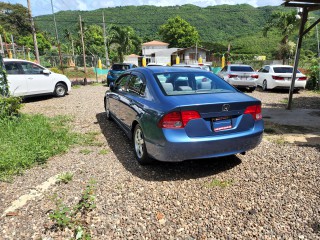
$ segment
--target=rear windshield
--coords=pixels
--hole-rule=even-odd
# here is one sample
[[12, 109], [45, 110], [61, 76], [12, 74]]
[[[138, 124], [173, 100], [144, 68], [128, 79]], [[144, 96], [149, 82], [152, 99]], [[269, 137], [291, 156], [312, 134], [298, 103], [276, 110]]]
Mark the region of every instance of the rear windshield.
[[243, 72], [254, 72], [253, 68], [249, 66], [230, 66], [230, 70], [232, 71]]
[[123, 71], [127, 70], [131, 67], [128, 65], [116, 64], [112, 66], [112, 70]]
[[[275, 67], [273, 68], [275, 73], [292, 73], [293, 71], [293, 67]], [[299, 69], [298, 71], [297, 69], [297, 73], [300, 73]]]
[[203, 71], [204, 72], [187, 72], [161, 73], [155, 74], [155, 78], [156, 78], [160, 87], [166, 95], [170, 95], [170, 96], [191, 94], [216, 93], [224, 93], [237, 92], [237, 90], [220, 78], [211, 72], [207, 72]]

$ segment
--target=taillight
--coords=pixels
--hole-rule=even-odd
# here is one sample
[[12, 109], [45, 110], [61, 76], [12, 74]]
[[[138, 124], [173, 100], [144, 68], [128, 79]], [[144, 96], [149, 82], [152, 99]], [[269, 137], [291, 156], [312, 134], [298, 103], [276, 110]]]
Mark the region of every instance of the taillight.
[[228, 74], [228, 78], [234, 78], [238, 77], [238, 75], [232, 74]]
[[271, 77], [275, 80], [284, 80], [284, 77], [277, 76], [273, 76]]
[[257, 78], [256, 79], [260, 76], [256, 74], [250, 76], [253, 78]]
[[251, 105], [253, 106], [249, 106], [245, 109], [244, 114], [251, 114], [255, 120], [260, 120], [262, 119], [261, 106], [262, 105]]
[[174, 111], [176, 112], [171, 112], [163, 116], [158, 125], [161, 128], [174, 128], [172, 129], [179, 128], [184, 128], [190, 120], [200, 118], [200, 114], [196, 111]]
[[307, 79], [307, 77], [299, 77], [298, 80], [301, 81], [306, 81]]

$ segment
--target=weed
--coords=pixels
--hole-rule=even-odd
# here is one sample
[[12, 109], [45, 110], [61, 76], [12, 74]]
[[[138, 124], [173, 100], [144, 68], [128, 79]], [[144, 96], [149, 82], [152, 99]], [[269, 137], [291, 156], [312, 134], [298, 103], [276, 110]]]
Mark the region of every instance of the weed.
[[105, 155], [109, 153], [109, 150], [103, 149], [99, 151], [100, 156], [101, 155]]
[[91, 153], [92, 151], [88, 149], [82, 149], [81, 151], [80, 149], [80, 153], [85, 154], [83, 155], [87, 155]]
[[275, 129], [271, 128], [265, 128], [264, 131], [266, 133], [273, 134], [277, 132]]
[[97, 142], [96, 136], [100, 134], [99, 132], [87, 132], [89, 133], [84, 133], [86, 134], [80, 136], [79, 139], [79, 144], [84, 145], [93, 146], [97, 146], [99, 147], [103, 145], [103, 143], [102, 143], [98, 141]]
[[79, 85], [72, 85], [72, 89], [78, 89], [82, 87]]
[[59, 175], [58, 178], [58, 182], [61, 182], [66, 184], [72, 180], [73, 178], [73, 174], [69, 172], [65, 172], [65, 173]]
[[288, 99], [285, 98], [281, 100], [280, 103], [287, 104], [288, 103]]
[[91, 86], [102, 86], [104, 85], [100, 82], [93, 82], [93, 83], [89, 85]]
[[228, 180], [224, 181], [216, 179], [213, 179], [213, 180], [206, 185], [206, 186], [210, 188], [215, 187], [219, 187], [224, 188], [229, 186], [232, 185], [233, 181], [234, 180]]
[[71, 207], [66, 206], [55, 194], [52, 199], [57, 207], [49, 214], [49, 218], [54, 221], [57, 227], [61, 230], [68, 228], [72, 230], [74, 234], [75, 239], [92, 239], [89, 233], [89, 229], [88, 224], [86, 221], [87, 213], [91, 211], [96, 207], [95, 202], [95, 196], [94, 194], [96, 181], [91, 180], [83, 192], [79, 201], [75, 206]]

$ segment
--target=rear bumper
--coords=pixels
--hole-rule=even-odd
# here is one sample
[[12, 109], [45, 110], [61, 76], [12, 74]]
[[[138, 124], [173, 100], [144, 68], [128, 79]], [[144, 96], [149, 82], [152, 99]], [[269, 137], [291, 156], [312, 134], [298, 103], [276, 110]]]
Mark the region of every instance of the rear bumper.
[[[291, 85], [291, 81], [274, 81], [274, 82], [269, 85], [271, 86], [268, 86], [268, 90], [269, 88], [272, 89], [289, 89]], [[306, 85], [306, 81], [297, 81], [296, 79], [294, 88], [299, 89], [304, 89]]]
[[173, 137], [171, 135], [167, 137], [167, 141], [161, 144], [146, 142], [147, 150], [150, 156], [160, 161], [171, 162], [178, 162], [188, 160], [210, 158], [225, 156], [231, 155], [247, 151], [256, 147], [261, 142], [263, 134], [263, 121], [259, 121], [251, 131], [215, 136], [194, 138], [190, 138], [182, 131]]
[[227, 81], [232, 85], [238, 87], [236, 86], [241, 87], [256, 87], [257, 85], [256, 80], [242, 80], [238, 79], [240, 80], [234, 79], [228, 79]]

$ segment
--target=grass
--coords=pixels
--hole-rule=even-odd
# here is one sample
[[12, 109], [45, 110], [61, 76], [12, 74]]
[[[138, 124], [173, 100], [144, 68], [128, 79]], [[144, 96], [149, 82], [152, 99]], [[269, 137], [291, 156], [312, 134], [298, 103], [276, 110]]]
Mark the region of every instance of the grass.
[[80, 149], [80, 153], [86, 155], [90, 154], [92, 151], [88, 149], [82, 149], [81, 151]]
[[109, 152], [109, 150], [103, 149], [99, 151], [99, 154], [102, 155], [107, 155]]
[[67, 184], [69, 182], [73, 179], [73, 174], [69, 172], [67, 172], [60, 174], [58, 177], [58, 182], [61, 183]]
[[72, 118], [63, 116], [52, 118], [48, 118], [41, 115], [21, 115], [23, 116], [13, 119], [4, 119], [0, 121], [0, 127], [1, 131], [0, 138], [0, 181], [10, 181], [13, 175], [20, 174], [26, 169], [38, 164], [43, 164], [52, 156], [66, 152], [71, 145], [77, 143], [80, 138], [77, 134], [70, 132], [68, 125]]
[[224, 180], [213, 179], [212, 181], [205, 185], [210, 188], [214, 187], [218, 187], [223, 188], [227, 187], [233, 184], [233, 180], [229, 180], [223, 181]]

